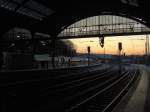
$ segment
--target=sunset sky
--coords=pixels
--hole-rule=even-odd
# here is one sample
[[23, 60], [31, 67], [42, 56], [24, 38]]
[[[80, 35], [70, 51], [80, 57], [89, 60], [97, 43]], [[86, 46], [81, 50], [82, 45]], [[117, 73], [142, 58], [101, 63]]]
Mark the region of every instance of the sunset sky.
[[[145, 53], [145, 43], [146, 35], [135, 35], [133, 36], [125, 36], [109, 37], [105, 37], [105, 43], [104, 45], [105, 49], [105, 53], [108, 54], [117, 54], [118, 52], [118, 42], [122, 42], [123, 50], [122, 48], [122, 53], [126, 52], [124, 53], [127, 55], [141, 55]], [[91, 48], [91, 53], [102, 54], [104, 53], [104, 48], [101, 48], [99, 44], [99, 38], [95, 37], [91, 38], [87, 38], [77, 39], [68, 39], [71, 40], [74, 44], [78, 53], [86, 53], [87, 51], [87, 46], [90, 46]]]

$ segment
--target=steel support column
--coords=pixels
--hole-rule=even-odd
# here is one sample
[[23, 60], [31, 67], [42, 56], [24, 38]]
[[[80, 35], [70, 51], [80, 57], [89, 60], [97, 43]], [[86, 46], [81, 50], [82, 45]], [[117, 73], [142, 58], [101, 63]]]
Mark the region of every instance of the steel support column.
[[52, 47], [52, 62], [51, 60], [52, 64], [52, 68], [55, 68], [55, 43], [56, 41], [54, 36], [52, 39], [52, 43], [51, 41], [52, 45], [51, 43]]
[[37, 41], [35, 39], [35, 32], [31, 31], [32, 41], [29, 43], [32, 44], [32, 52], [31, 50], [32, 54], [32, 68], [34, 68], [34, 59], [35, 51], [37, 43]]

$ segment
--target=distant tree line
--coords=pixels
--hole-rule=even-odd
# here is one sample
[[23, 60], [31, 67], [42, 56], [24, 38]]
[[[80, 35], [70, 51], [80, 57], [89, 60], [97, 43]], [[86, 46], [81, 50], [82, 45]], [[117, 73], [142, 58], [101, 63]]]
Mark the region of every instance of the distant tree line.
[[55, 41], [55, 46], [53, 50], [53, 46], [52, 44], [54, 44], [50, 41], [38, 41], [36, 44], [35, 53], [40, 54], [42, 54], [47, 53], [52, 54], [53, 51], [54, 50], [56, 56], [75, 56], [76, 54], [75, 46], [74, 45], [71, 41], [67, 40], [63, 41], [64, 40], [59, 40]]
[[58, 55], [71, 56], [75, 56], [76, 54], [75, 46], [74, 45], [71, 41], [67, 40], [63, 41], [64, 40], [57, 40], [55, 44], [55, 53], [58, 57]]

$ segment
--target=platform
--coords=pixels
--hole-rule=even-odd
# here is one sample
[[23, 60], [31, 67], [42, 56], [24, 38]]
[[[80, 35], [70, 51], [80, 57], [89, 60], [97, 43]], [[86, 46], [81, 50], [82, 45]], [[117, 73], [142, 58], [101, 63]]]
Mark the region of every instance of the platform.
[[150, 112], [150, 80], [149, 82], [150, 78], [150, 71], [149, 69], [150, 67], [148, 67], [140, 65], [139, 67], [141, 72], [141, 76], [140, 76], [139, 80], [136, 81], [137, 85], [136, 83], [133, 87], [131, 87], [127, 94], [123, 97], [119, 104], [114, 108], [113, 112]]

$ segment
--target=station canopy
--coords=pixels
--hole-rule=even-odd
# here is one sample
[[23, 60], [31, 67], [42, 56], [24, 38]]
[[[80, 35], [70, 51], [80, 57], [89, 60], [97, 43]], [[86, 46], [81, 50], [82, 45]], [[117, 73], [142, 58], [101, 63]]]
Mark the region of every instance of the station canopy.
[[0, 13], [1, 21], [0, 19], [1, 28], [0, 33], [1, 35], [10, 29], [15, 27], [19, 27], [30, 30], [30, 31], [43, 33], [52, 35], [50, 36], [52, 37], [56, 37], [65, 28], [76, 22], [86, 18], [95, 16], [100, 15], [104, 12], [110, 12], [114, 14], [126, 14], [127, 17], [134, 16], [132, 17], [142, 18], [145, 22], [146, 20], [145, 25], [150, 26], [150, 16], [147, 14], [149, 13], [147, 8], [145, 7], [149, 7], [149, 3], [148, 0], [142, 0], [144, 1], [136, 0], [129, 0], [129, 2], [123, 2], [127, 0], [117, 0], [113, 1], [107, 0], [102, 0], [98, 2], [94, 1], [68, 1], [54, 0], [56, 1], [48, 0], [0, 0]]

